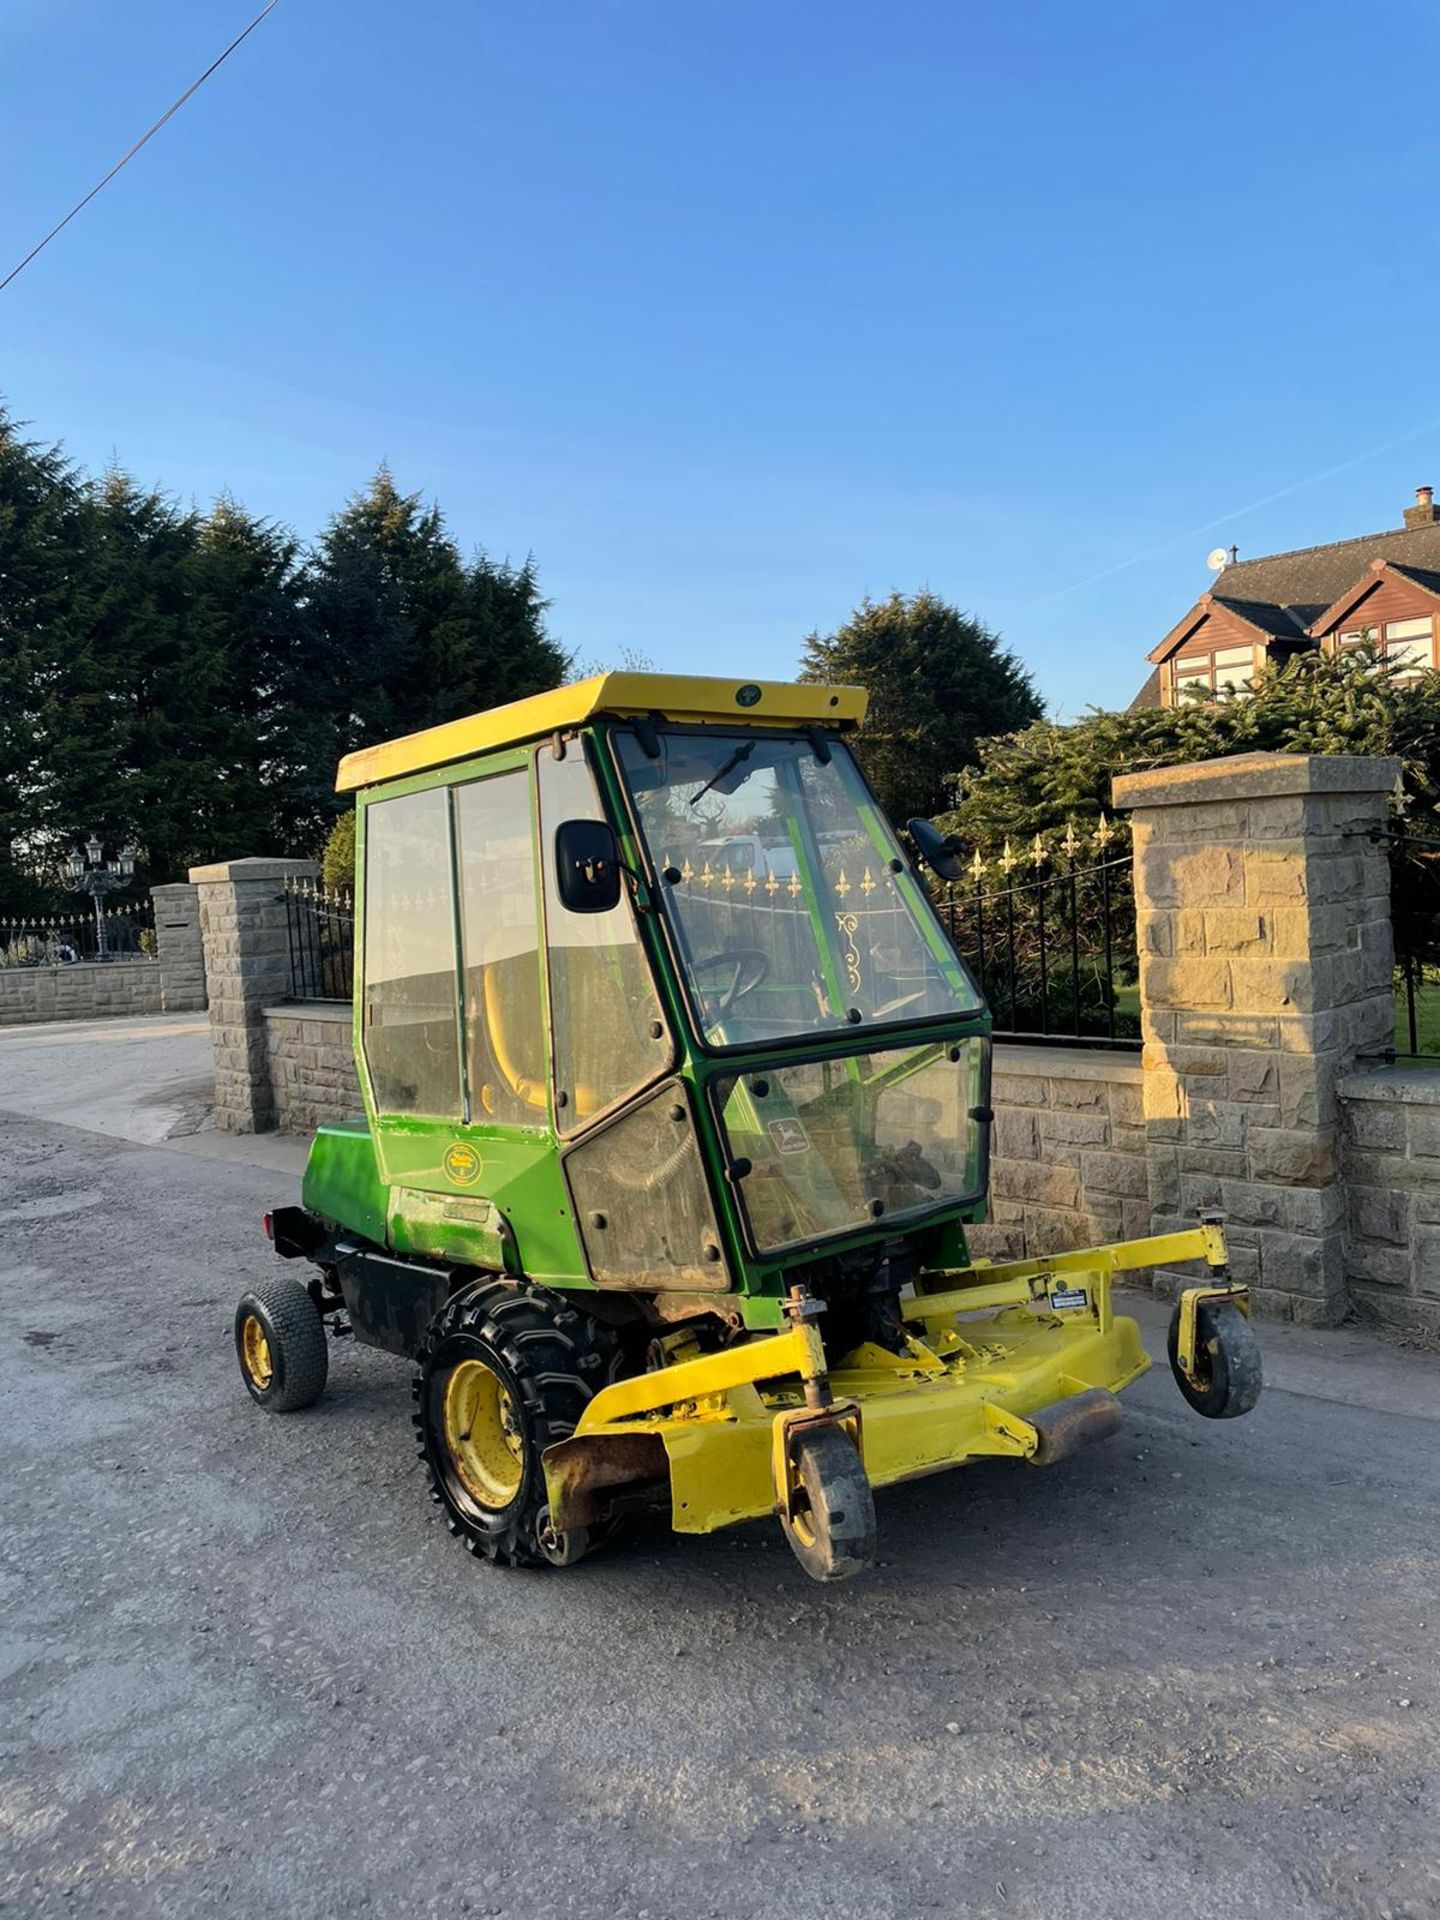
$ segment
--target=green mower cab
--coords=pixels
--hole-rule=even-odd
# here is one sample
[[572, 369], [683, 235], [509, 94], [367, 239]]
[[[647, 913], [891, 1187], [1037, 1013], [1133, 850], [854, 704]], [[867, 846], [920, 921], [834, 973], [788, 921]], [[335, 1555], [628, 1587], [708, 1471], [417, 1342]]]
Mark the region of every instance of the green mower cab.
[[968, 1262], [964, 1227], [984, 1215], [991, 1115], [989, 1015], [847, 746], [867, 704], [860, 689], [614, 673], [349, 756], [337, 782], [358, 801], [354, 1051], [366, 1113], [315, 1135], [299, 1205], [266, 1216], [276, 1251], [311, 1263], [308, 1282], [278, 1279], [245, 1295], [236, 1314], [236, 1348], [251, 1397], [278, 1412], [312, 1403], [326, 1383], [328, 1326], [418, 1363], [415, 1422], [435, 1498], [468, 1547], [501, 1564], [569, 1564], [633, 1509], [661, 1508], [677, 1531], [702, 1531], [775, 1512], [804, 1567], [820, 1579], [858, 1572], [875, 1553], [874, 1487], [992, 1454], [1043, 1464], [1116, 1427], [1119, 1391], [1148, 1366], [1134, 1322], [1110, 1311], [1114, 1271], [1200, 1258], [1212, 1271], [1177, 1307], [1170, 1357], [1183, 1393], [1198, 1412], [1225, 1417], [1253, 1406], [1261, 1380], [1245, 1290], [1229, 1283], [1220, 1226], [1002, 1266]]

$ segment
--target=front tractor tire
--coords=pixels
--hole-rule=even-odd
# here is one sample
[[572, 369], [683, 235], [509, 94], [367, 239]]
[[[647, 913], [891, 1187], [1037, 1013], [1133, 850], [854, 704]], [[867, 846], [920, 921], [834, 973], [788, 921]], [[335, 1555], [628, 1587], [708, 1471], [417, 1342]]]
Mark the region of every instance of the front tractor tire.
[[318, 1307], [305, 1286], [290, 1277], [273, 1277], [244, 1293], [237, 1307], [234, 1322], [234, 1337], [242, 1378], [253, 1400], [268, 1411], [286, 1413], [310, 1406], [321, 1397], [328, 1378], [328, 1348], [324, 1324]]
[[472, 1284], [451, 1297], [431, 1323], [420, 1351], [414, 1420], [433, 1498], [442, 1508], [448, 1528], [473, 1553], [504, 1566], [566, 1566], [581, 1558], [590, 1543], [584, 1531], [557, 1534], [550, 1525], [542, 1455], [547, 1447], [570, 1437], [587, 1403], [612, 1375], [618, 1347], [608, 1330], [554, 1294], [526, 1282], [486, 1281]]

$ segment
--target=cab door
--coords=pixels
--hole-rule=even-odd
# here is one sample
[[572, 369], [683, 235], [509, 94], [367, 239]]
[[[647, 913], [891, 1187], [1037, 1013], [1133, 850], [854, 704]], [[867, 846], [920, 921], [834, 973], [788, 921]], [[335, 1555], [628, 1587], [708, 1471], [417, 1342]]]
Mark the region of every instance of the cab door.
[[598, 1287], [664, 1291], [724, 1290], [734, 1284], [725, 1259], [690, 1096], [683, 1079], [672, 1077], [676, 1046], [641, 938], [628, 888], [607, 912], [573, 912], [562, 899], [554, 862], [556, 831], [566, 820], [607, 818], [582, 740], [562, 741], [560, 757], [542, 750], [538, 762], [554, 1109], [564, 1154], [564, 1170], [591, 1278]]
[[440, 779], [430, 776], [369, 800], [363, 810], [361, 985], [356, 1011], [366, 1096], [380, 1174], [389, 1189], [387, 1239], [396, 1250], [516, 1268], [536, 1278], [584, 1284], [584, 1271], [557, 1162], [547, 1082], [547, 1015], [541, 953], [530, 754], [514, 753]]

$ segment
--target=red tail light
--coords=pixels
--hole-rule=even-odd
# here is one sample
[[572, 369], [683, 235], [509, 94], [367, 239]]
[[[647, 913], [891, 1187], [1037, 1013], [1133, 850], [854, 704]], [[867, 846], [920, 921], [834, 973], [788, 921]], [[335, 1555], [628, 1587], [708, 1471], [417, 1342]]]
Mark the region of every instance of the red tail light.
[[267, 1211], [262, 1216], [262, 1225], [265, 1236], [273, 1245], [274, 1237], [273, 1214]]

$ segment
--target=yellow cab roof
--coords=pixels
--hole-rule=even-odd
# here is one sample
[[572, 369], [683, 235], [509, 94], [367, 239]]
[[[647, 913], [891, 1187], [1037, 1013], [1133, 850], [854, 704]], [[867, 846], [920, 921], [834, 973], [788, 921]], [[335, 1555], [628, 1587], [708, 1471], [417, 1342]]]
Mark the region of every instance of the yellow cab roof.
[[863, 721], [869, 697], [862, 688], [626, 672], [611, 672], [351, 753], [340, 761], [336, 791], [348, 792], [573, 728], [602, 715], [622, 717], [650, 715], [682, 723], [741, 722], [749, 726], [857, 728]]

